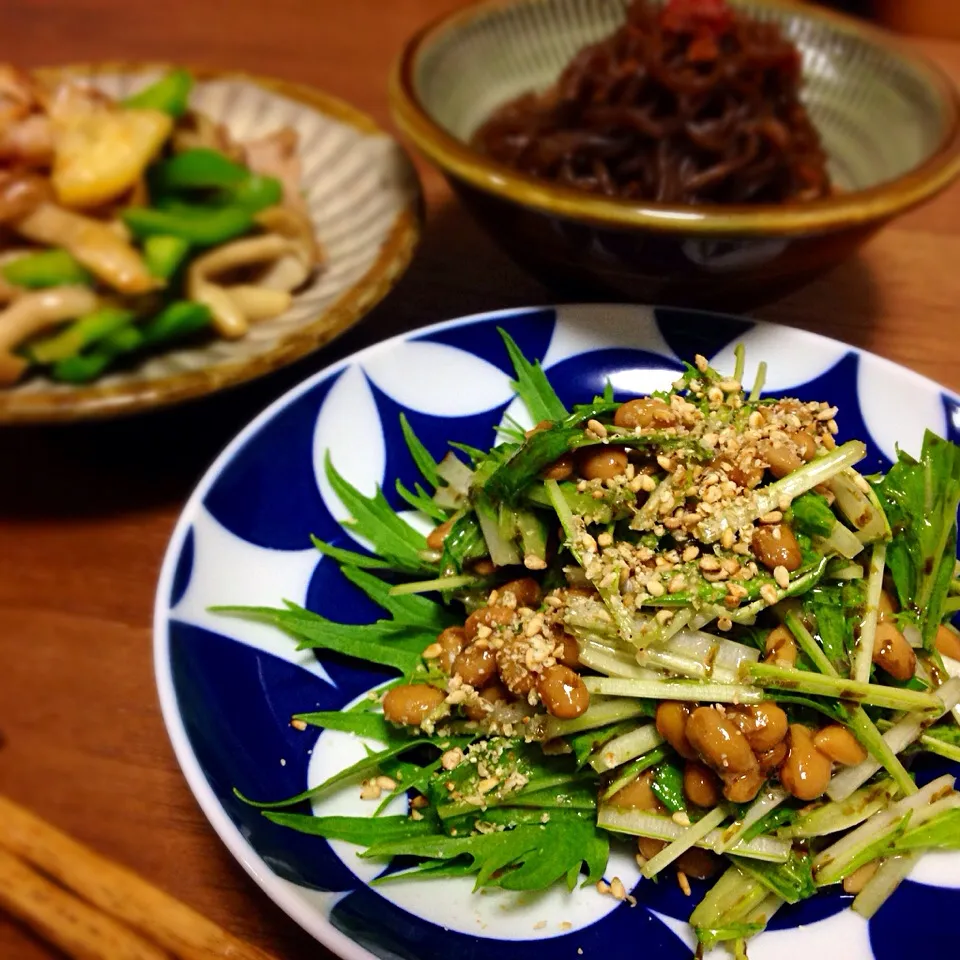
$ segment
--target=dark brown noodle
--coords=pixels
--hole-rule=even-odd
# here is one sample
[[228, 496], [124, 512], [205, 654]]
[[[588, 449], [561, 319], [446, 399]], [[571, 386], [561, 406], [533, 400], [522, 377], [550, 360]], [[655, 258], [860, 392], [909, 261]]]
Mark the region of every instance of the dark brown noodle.
[[733, 13], [722, 0], [671, 0], [661, 9], [643, 0], [635, 0], [628, 10], [626, 23], [614, 35], [581, 51], [565, 69], [557, 83], [544, 94], [524, 96], [498, 109], [475, 134], [474, 145], [493, 158], [532, 176], [605, 196], [673, 203], [775, 203], [811, 200], [831, 193], [821, 140], [800, 100], [801, 62], [798, 50], [775, 26]]

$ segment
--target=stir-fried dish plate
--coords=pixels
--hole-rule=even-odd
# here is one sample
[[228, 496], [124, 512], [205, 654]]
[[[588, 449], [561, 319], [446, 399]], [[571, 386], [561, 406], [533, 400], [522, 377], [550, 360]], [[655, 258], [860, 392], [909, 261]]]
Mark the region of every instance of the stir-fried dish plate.
[[344, 957], [507, 958], [609, 956], [629, 946], [655, 956], [900, 958], [916, 935], [929, 950], [953, 943], [951, 911], [960, 905], [960, 638], [956, 520], [960, 489], [960, 400], [931, 382], [869, 354], [811, 334], [729, 317], [646, 307], [576, 306], [483, 315], [426, 329], [370, 348], [307, 381], [260, 416], [213, 465], [183, 512], [166, 558], [156, 608], [156, 668], [165, 718], [187, 779], [219, 834], [271, 897], [315, 936]]
[[389, 290], [410, 259], [419, 231], [419, 193], [415, 175], [400, 147], [361, 113], [318, 92], [278, 81], [173, 68], [106, 65], [25, 72], [2, 64], [0, 87], [0, 420], [39, 420], [115, 414], [196, 396], [270, 371], [322, 345], [358, 319]]

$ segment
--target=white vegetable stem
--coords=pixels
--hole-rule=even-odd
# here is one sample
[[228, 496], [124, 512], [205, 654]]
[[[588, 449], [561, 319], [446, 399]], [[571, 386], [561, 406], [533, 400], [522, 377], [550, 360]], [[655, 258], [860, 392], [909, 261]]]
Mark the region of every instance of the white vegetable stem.
[[778, 508], [781, 498], [795, 499], [861, 460], [867, 454], [864, 442], [854, 440], [844, 444], [824, 456], [816, 458], [783, 478], [735, 501], [730, 507], [718, 515], [706, 518], [695, 528], [698, 539], [705, 543], [711, 543], [720, 539], [726, 529], [736, 530], [749, 525], [762, 515]]
[[722, 854], [727, 852], [738, 844], [743, 836], [751, 827], [788, 798], [789, 794], [782, 787], [774, 786], [762, 793], [753, 803], [746, 813], [742, 821], [736, 822], [722, 832], [721, 840], [715, 845], [714, 849], [717, 854]]
[[909, 874], [922, 855], [918, 852], [894, 857], [886, 859], [853, 901], [852, 909], [865, 918], [870, 919], [883, 904], [895, 891], [904, 878]]
[[[925, 717], [923, 721], [914, 715], [909, 715], [897, 723], [883, 734], [883, 739], [894, 754], [898, 754], [917, 739], [926, 725], [956, 707], [960, 701], [960, 678], [953, 678], [938, 689], [937, 696], [943, 703], [943, 709], [938, 716]], [[832, 800], [839, 801], [847, 798], [880, 769], [881, 764], [873, 758], [869, 758], [859, 764], [845, 768], [835, 775], [828, 786], [827, 793]]]
[[728, 815], [728, 811], [725, 806], [721, 804], [711, 810], [696, 823], [688, 827], [680, 838], [671, 843], [644, 864], [641, 868], [641, 872], [646, 878], [650, 879], [703, 839], [708, 834], [720, 825]]
[[590, 765], [596, 772], [601, 773], [612, 769], [647, 752], [662, 743], [663, 739], [652, 722], [640, 726], [611, 740], [592, 755], [589, 761]]
[[[687, 829], [674, 822], [672, 818], [635, 809], [620, 808], [609, 804], [603, 804], [598, 809], [597, 822], [599, 827], [615, 832], [647, 837], [672, 842], [681, 839]], [[761, 835], [746, 843], [742, 842], [728, 852], [741, 856], [770, 862], [783, 863], [790, 858], [791, 842]], [[721, 830], [715, 828], [691, 845], [712, 849], [721, 838]]]
[[885, 542], [878, 542], [873, 548], [870, 564], [867, 586], [866, 613], [862, 622], [852, 672], [853, 679], [868, 683], [874, 650], [887, 546]]
[[947, 774], [930, 783], [913, 795], [888, 806], [871, 817], [857, 828], [819, 853], [813, 861], [813, 869], [818, 884], [829, 884], [842, 878], [845, 866], [853, 862], [856, 856], [908, 813], [912, 813], [911, 826], [918, 825], [926, 819], [932, 804], [954, 788], [955, 778]]
[[699, 682], [692, 680], [643, 680], [595, 677], [588, 677], [583, 680], [590, 694], [647, 699], [666, 699], [690, 701], [705, 701], [717, 703], [758, 703], [765, 699], [765, 691], [750, 686], [712, 682]]

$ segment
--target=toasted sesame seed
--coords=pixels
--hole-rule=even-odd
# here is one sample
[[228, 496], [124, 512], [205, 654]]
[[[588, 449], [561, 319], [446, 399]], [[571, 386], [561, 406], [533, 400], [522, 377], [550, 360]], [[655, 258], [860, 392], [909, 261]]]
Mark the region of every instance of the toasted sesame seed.
[[685, 827], [690, 826], [691, 822], [686, 811], [681, 810], [673, 813], [672, 820], [679, 825]]
[[682, 524], [681, 518], [676, 516], [672, 516], [664, 519], [663, 523], [666, 528], [672, 530], [678, 529]]
[[684, 871], [677, 869], [677, 878], [679, 887], [686, 897], [692, 896], [692, 890], [688, 878]]
[[674, 611], [669, 609], [660, 609], [656, 615], [656, 619], [660, 624], [665, 624], [674, 618]]
[[524, 632], [527, 637], [533, 637], [542, 632], [544, 622], [542, 616], [536, 614], [526, 625]]
[[442, 652], [442, 648], [440, 644], [436, 642], [429, 644], [423, 651], [422, 656], [426, 659], [434, 659], [439, 657]]
[[735, 540], [735, 536], [733, 530], [729, 528], [724, 529], [721, 536], [721, 544], [724, 549], [730, 549], [733, 547]]
[[735, 544], [732, 548], [733, 552], [739, 555], [748, 555], [750, 551], [750, 546], [746, 543], [741, 542]]
[[838, 412], [838, 408], [834, 406], [827, 406], [819, 411], [816, 415], [816, 420], [823, 422], [831, 420], [835, 417]]
[[701, 372], [706, 372], [709, 368], [709, 364], [706, 358], [700, 354], [696, 354], [694, 359], [695, 367]]
[[790, 577], [786, 567], [782, 565], [779, 565], [775, 567], [773, 572], [774, 578], [779, 586], [783, 589], [788, 589], [790, 582]]
[[295, 729], [299, 731], [303, 731], [307, 729], [308, 724], [304, 721], [298, 718], [291, 719], [290, 725]]
[[732, 622], [729, 618], [725, 617], [720, 617], [717, 621], [717, 627], [721, 632], [726, 632], [732, 629]]
[[829, 432], [826, 432], [821, 435], [821, 441], [824, 447], [829, 450], [833, 450], [836, 446], [836, 442], [833, 437]]
[[548, 606], [555, 608], [563, 607], [563, 602], [561, 598], [557, 596], [553, 595], [549, 595], [544, 599], [544, 603]]
[[669, 473], [673, 471], [674, 467], [674, 461], [670, 458], [662, 454], [659, 454], [656, 459], [659, 466], [665, 471]]
[[499, 778], [491, 776], [481, 780], [478, 785], [478, 790], [481, 795], [485, 795], [495, 788], [499, 782]]
[[391, 791], [397, 788], [397, 782], [391, 777], [385, 775], [381, 775], [376, 778], [376, 784], [383, 790]]
[[777, 603], [779, 599], [779, 596], [776, 589], [769, 583], [764, 583], [760, 589], [760, 594], [763, 600], [769, 605], [773, 605]]
[[590, 419], [587, 423], [587, 430], [591, 432], [601, 439], [606, 438], [608, 434], [605, 426], [595, 419]]
[[830, 434], [835, 436], [839, 431], [838, 425], [835, 420], [831, 419], [832, 420], [827, 421], [827, 428]]
[[778, 507], [783, 512], [789, 510], [792, 504], [792, 500], [788, 494], [782, 494], [778, 501]]
[[701, 558], [699, 565], [701, 570], [709, 572], [714, 572], [721, 569], [720, 561], [714, 555], [706, 555]]
[[597, 891], [602, 895], [608, 894], [610, 891], [610, 885], [603, 880], [598, 880], [596, 886]]
[[759, 410], [754, 410], [750, 415], [748, 419], [748, 424], [751, 429], [758, 429], [763, 426], [764, 420], [763, 416]]
[[775, 510], [762, 515], [759, 518], [760, 523], [767, 525], [780, 523], [783, 519], [783, 514], [780, 510]]
[[374, 780], [366, 780], [361, 784], [360, 795], [360, 800], [374, 800], [379, 799], [382, 793], [382, 789], [377, 784]]
[[682, 575], [678, 575], [669, 582], [667, 589], [670, 594], [678, 593], [686, 589], [687, 585], [686, 579]]
[[721, 560], [721, 568], [729, 575], [733, 575], [740, 571], [740, 563], [734, 558], [727, 557]]
[[654, 597], [660, 597], [664, 595], [666, 591], [664, 585], [657, 579], [653, 578], [646, 582], [646, 589], [649, 594]]
[[486, 624], [479, 624], [476, 631], [478, 640], [484, 640], [489, 638], [493, 632], [492, 628]]
[[621, 901], [626, 899], [626, 890], [622, 881], [619, 877], [614, 877], [610, 885], [610, 892], [614, 898]]
[[717, 386], [725, 393], [735, 393], [741, 391], [741, 385], [739, 381], [730, 377], [729, 379], [725, 379], [719, 382]]
[[697, 558], [699, 554], [699, 548], [693, 544], [685, 548], [682, 555], [682, 560], [685, 562], [689, 562]]

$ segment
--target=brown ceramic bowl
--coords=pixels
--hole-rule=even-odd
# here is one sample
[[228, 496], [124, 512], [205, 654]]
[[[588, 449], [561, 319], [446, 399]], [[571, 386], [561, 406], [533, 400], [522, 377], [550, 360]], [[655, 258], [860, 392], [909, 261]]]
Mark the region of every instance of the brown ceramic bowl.
[[751, 16], [776, 21], [802, 51], [805, 77], [804, 97], [830, 157], [830, 173], [840, 190], [829, 199], [791, 205], [677, 206], [602, 198], [521, 175], [468, 146], [472, 134], [496, 107], [522, 93], [547, 87], [580, 48], [613, 32], [622, 20], [627, 0], [488, 0], [438, 19], [410, 39], [395, 68], [389, 89], [394, 120], [425, 156], [440, 167], [469, 210], [511, 256], [552, 285], [568, 293], [590, 292], [648, 302], [747, 306], [791, 290], [838, 263], [892, 218], [934, 196], [960, 174], [960, 102], [952, 84], [938, 69], [885, 32], [815, 6], [774, 0], [731, 0]]

